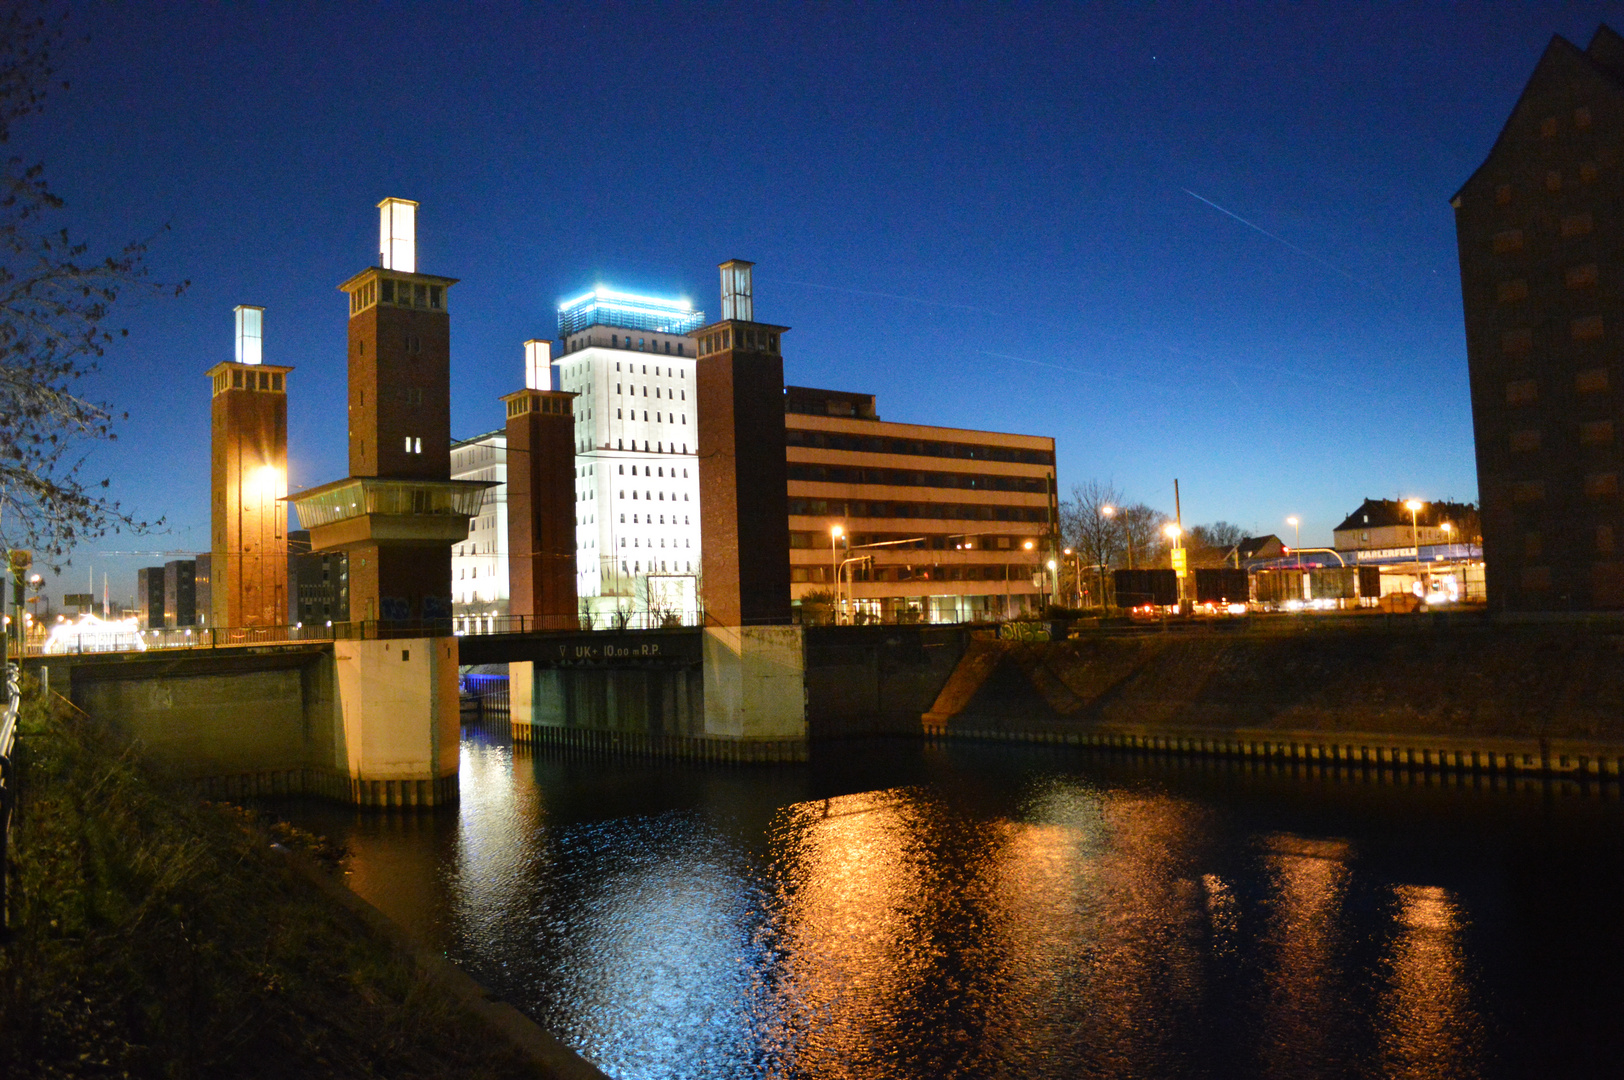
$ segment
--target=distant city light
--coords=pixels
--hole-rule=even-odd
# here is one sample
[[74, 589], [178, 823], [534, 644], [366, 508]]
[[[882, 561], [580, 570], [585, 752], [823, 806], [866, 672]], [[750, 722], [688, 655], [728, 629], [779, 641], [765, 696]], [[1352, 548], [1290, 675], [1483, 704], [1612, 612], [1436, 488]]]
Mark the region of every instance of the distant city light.
[[44, 645], [44, 653], [55, 655], [78, 652], [135, 650], [145, 652], [146, 646], [136, 619], [103, 620], [88, 612], [72, 623], [60, 623], [53, 627]]

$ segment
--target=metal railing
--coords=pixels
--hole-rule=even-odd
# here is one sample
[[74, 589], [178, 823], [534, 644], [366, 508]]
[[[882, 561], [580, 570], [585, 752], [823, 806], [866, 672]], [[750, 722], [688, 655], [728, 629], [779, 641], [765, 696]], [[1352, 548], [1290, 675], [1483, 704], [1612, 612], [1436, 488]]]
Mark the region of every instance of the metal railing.
[[25, 656], [67, 656], [176, 650], [211, 649], [247, 646], [342, 640], [560, 632], [610, 632], [703, 626], [703, 610], [618, 611], [605, 615], [536, 616], [522, 615], [457, 616], [445, 619], [390, 621], [373, 620], [310, 625], [303, 624], [225, 628], [194, 627], [60, 635], [49, 640], [35, 639], [25, 645]]
[[590, 632], [665, 629], [703, 626], [703, 609], [675, 610], [657, 610], [651, 611], [624, 610], [602, 615], [543, 616], [512, 615], [458, 616], [452, 620], [453, 632], [459, 635], [477, 635], [545, 632]]

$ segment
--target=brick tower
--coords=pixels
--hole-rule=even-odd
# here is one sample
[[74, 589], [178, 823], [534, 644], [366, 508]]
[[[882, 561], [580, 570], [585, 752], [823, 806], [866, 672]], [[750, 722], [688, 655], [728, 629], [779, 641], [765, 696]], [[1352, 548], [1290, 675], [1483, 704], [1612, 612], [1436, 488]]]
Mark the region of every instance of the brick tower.
[[1624, 609], [1624, 396], [1618, 392], [1624, 379], [1624, 271], [1616, 255], [1624, 239], [1624, 222], [1618, 211], [1624, 191], [1619, 149], [1624, 140], [1624, 38], [1602, 25], [1583, 50], [1558, 35], [1549, 43], [1487, 157], [1452, 199], [1457, 231], [1488, 599], [1494, 610]]
[[235, 308], [236, 360], [216, 365], [207, 372], [211, 385], [211, 563], [214, 571], [208, 622], [218, 628], [282, 625], [287, 619], [286, 507], [281, 501], [286, 493], [287, 457], [287, 377], [293, 368], [263, 364], [263, 307], [243, 305]]
[[783, 365], [779, 341], [788, 328], [753, 321], [752, 262], [732, 260], [721, 264], [722, 319], [693, 332], [698, 344], [696, 378], [699, 478], [703, 544], [703, 594], [707, 624], [725, 626], [788, 624], [791, 620]]
[[433, 629], [451, 619], [451, 545], [466, 538], [469, 519], [479, 512], [486, 483], [450, 480], [448, 291], [456, 280], [416, 272], [415, 201], [387, 199], [380, 203], [380, 265], [367, 268], [338, 287], [349, 296], [348, 353], [349, 478], [304, 492], [293, 500], [311, 537], [312, 551], [345, 550], [349, 557], [350, 619]]
[[506, 407], [510, 614], [531, 617], [525, 628], [574, 629], [577, 625], [576, 531], [579, 507], [575, 499], [576, 481], [573, 404], [577, 394], [550, 390], [551, 341], [526, 341], [526, 390], [502, 397]]

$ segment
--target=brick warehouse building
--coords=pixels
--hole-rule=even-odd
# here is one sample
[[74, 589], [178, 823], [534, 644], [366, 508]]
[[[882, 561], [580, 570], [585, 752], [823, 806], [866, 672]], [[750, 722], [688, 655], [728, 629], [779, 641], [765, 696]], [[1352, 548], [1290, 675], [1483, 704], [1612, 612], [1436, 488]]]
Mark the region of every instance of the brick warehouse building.
[[1620, 505], [1621, 384], [1624, 377], [1624, 168], [1624, 39], [1603, 25], [1583, 51], [1558, 35], [1547, 47], [1491, 152], [1452, 200], [1456, 215], [1489, 601], [1497, 611], [1624, 608], [1624, 518]]
[[[1054, 439], [882, 421], [875, 413], [875, 396], [790, 386], [785, 391], [792, 600], [799, 605], [811, 594], [832, 592], [835, 566], [851, 557], [872, 556], [872, 565], [850, 564], [843, 573], [842, 593], [866, 619], [951, 622], [1000, 617], [1039, 607], [1053, 583], [1043, 575], [1051, 550], [1055, 514]], [[836, 549], [831, 529], [837, 525], [843, 532]]]

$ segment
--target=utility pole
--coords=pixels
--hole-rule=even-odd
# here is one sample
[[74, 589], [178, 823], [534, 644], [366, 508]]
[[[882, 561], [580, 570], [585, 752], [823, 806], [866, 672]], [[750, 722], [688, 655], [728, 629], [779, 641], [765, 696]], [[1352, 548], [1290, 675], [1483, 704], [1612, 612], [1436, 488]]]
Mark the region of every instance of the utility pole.
[[[1174, 482], [1175, 504], [1175, 525], [1178, 531], [1175, 544], [1182, 549], [1182, 518], [1180, 497], [1179, 480], [1175, 477]], [[1184, 580], [1186, 575], [1180, 574], [1177, 581], [1179, 599], [1180, 613], [1184, 614], [1182, 606], [1185, 598]]]
[[1050, 561], [1052, 578], [1048, 604], [1053, 605], [1057, 602], [1059, 570], [1059, 546], [1057, 512], [1055, 493], [1055, 474], [1051, 471], [1045, 475], [1046, 487], [1046, 515], [1048, 522], [1051, 557]]

